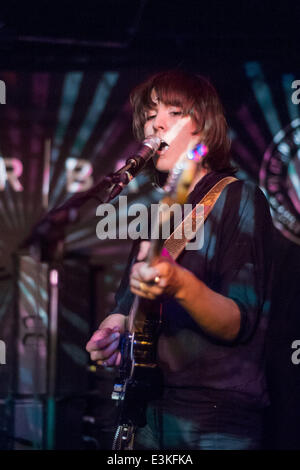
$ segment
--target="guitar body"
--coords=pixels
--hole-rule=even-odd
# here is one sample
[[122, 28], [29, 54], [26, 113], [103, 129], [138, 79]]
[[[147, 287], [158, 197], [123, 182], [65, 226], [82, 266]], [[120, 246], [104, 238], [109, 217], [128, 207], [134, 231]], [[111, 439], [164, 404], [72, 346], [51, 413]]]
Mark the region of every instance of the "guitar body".
[[124, 450], [132, 449], [134, 435], [137, 427], [143, 427], [146, 423], [146, 408], [148, 402], [161, 396], [163, 388], [162, 377], [156, 362], [156, 344], [158, 339], [161, 322], [159, 306], [154, 302], [136, 297], [134, 302], [132, 308], [137, 309], [134, 316], [136, 322], [131, 327], [131, 331], [127, 330], [120, 340], [120, 349], [122, 358], [119, 370], [119, 377], [114, 386], [112, 398], [118, 401], [120, 411], [118, 420], [119, 424], [115, 437], [113, 449]]

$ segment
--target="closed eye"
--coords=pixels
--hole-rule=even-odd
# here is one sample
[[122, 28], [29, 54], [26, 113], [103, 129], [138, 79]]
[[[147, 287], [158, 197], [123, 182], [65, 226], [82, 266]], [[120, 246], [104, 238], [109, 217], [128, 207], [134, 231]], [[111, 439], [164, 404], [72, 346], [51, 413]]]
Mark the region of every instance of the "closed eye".
[[156, 116], [156, 114], [152, 114], [154, 115], [150, 115], [146, 116], [146, 121], [148, 121], [155, 118]]
[[174, 116], [178, 116], [183, 114], [183, 112], [181, 111], [171, 111], [170, 114]]

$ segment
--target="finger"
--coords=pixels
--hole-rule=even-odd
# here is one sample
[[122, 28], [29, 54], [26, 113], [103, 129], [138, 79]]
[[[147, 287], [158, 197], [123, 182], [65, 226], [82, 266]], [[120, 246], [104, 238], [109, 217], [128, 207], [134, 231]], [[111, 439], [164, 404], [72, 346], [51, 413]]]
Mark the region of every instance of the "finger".
[[116, 351], [109, 359], [103, 360], [99, 360], [97, 361], [97, 365], [102, 366], [119, 366], [121, 362], [121, 355], [120, 351]]
[[113, 342], [106, 348], [97, 350], [93, 350], [90, 354], [91, 359], [94, 361], [103, 360], [101, 361], [109, 359], [115, 352], [117, 349], [119, 345], [119, 341], [118, 339]]
[[120, 365], [121, 361], [121, 352], [119, 351], [118, 350], [117, 355], [116, 361], [115, 365], [118, 366]]
[[103, 360], [104, 359], [108, 359], [117, 349], [119, 345], [119, 338], [118, 338], [110, 344], [105, 348], [101, 350]]
[[86, 345], [86, 351], [90, 353], [93, 351], [98, 349], [96, 340], [92, 337]]
[[107, 337], [108, 338], [100, 339], [101, 340], [96, 339], [92, 339], [87, 343], [86, 348], [87, 352], [92, 353], [90, 352], [97, 351], [104, 348], [105, 347], [113, 341], [113, 338]]
[[95, 334], [92, 338], [87, 344], [86, 346], [86, 350], [90, 353], [94, 351], [101, 350], [105, 348], [109, 345], [115, 340], [119, 340], [120, 334], [120, 332], [116, 331], [104, 337], [103, 338], [103, 334], [99, 329], [99, 331], [98, 335]]
[[105, 348], [116, 341], [118, 342], [120, 337], [120, 333], [117, 331], [101, 339], [98, 339], [96, 342], [97, 349], [103, 349]]
[[104, 357], [102, 357], [102, 351], [93, 351], [90, 353], [90, 357], [92, 361], [96, 361], [99, 366], [104, 361]]
[[138, 289], [132, 288], [131, 287], [131, 292], [134, 294], [147, 299], [154, 300], [156, 297], [153, 293], [149, 292], [145, 292]]
[[140, 275], [139, 273], [142, 265], [147, 263], [143, 262], [138, 262], [134, 264], [131, 269], [131, 273], [130, 274], [136, 277], [139, 277]]
[[150, 266], [146, 263], [136, 263], [133, 267], [131, 273], [131, 278], [147, 282], [153, 282], [155, 278], [156, 277], [160, 275], [160, 273], [156, 267], [152, 267]]
[[169, 263], [171, 262], [160, 259], [160, 261], [155, 265], [155, 269], [160, 273], [158, 275], [161, 277], [167, 277], [171, 274], [174, 269], [174, 263]]
[[148, 295], [149, 294], [153, 294], [151, 295], [157, 296], [161, 295], [163, 291], [162, 287], [157, 284], [148, 284], [142, 281], [138, 281], [134, 279], [133, 278], [130, 282], [130, 287], [136, 290], [144, 293]]
[[89, 352], [93, 349], [95, 348], [96, 341], [97, 341], [109, 336], [114, 331], [110, 328], [101, 328], [97, 330], [96, 330], [89, 341], [86, 346], [86, 350]]
[[132, 287], [136, 289], [137, 291], [138, 289], [143, 290], [139, 288], [142, 286], [141, 285], [141, 281], [135, 278], [131, 278], [130, 281], [130, 287]]
[[155, 278], [160, 276], [160, 274], [159, 270], [153, 267], [149, 267], [147, 264], [146, 266], [142, 266], [140, 272], [142, 279], [147, 282], [153, 282], [154, 284], [154, 280]]
[[112, 331], [114, 332], [118, 332], [116, 331], [120, 332], [121, 330], [120, 326], [119, 325], [115, 325], [117, 326], [113, 327]]
[[140, 243], [139, 252], [137, 258], [138, 262], [139, 261], [145, 260], [148, 254], [150, 246], [150, 242], [148, 241], [143, 241]]
[[119, 351], [115, 351], [111, 356], [103, 361], [102, 360], [102, 365], [105, 366], [112, 366], [116, 365], [116, 361], [119, 353]]

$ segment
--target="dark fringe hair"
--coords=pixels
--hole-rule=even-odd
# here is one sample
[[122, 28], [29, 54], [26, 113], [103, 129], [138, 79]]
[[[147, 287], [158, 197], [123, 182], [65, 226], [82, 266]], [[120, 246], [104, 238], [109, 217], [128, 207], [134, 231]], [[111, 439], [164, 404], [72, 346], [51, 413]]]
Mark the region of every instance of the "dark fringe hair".
[[188, 74], [182, 71], [175, 70], [173, 71], [161, 72], [151, 77], [136, 87], [132, 92], [130, 96], [131, 104], [133, 108], [133, 131], [136, 138], [141, 141], [144, 139], [144, 125], [146, 121], [146, 112], [155, 108], [155, 104], [151, 98], [151, 93], [154, 89], [159, 101], [167, 105], [178, 106], [182, 108], [184, 115], [190, 115], [196, 125], [196, 129], [195, 134], [201, 133], [201, 142], [205, 144], [209, 149], [208, 153], [203, 160], [203, 166], [215, 171], [226, 170], [234, 171], [235, 169], [230, 162], [230, 149], [231, 143], [228, 134], [228, 127], [224, 114], [224, 110], [218, 95], [212, 84], [204, 77], [197, 75]]

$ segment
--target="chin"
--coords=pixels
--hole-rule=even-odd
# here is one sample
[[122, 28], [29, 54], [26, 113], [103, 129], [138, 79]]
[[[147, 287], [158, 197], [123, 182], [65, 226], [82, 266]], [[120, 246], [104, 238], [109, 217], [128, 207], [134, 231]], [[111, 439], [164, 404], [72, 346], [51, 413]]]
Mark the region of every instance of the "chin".
[[158, 171], [167, 172], [168, 172], [173, 168], [174, 164], [172, 161], [164, 155], [160, 157], [154, 162], [155, 166]]
[[171, 168], [169, 163], [165, 161], [160, 161], [156, 163], [155, 166], [158, 171], [165, 172], [169, 172]]

